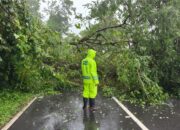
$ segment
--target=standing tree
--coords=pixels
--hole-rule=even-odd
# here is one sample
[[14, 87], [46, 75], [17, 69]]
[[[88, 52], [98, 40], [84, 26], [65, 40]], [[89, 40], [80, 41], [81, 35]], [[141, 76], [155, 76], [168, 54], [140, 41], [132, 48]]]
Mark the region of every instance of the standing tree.
[[72, 16], [73, 11], [75, 11], [75, 8], [71, 7], [73, 6], [73, 2], [70, 0], [53, 0], [48, 2], [48, 8], [46, 10], [47, 14], [48, 12], [49, 18], [47, 22], [47, 25], [52, 29], [59, 32], [64, 33], [66, 33], [69, 27], [70, 27], [70, 22], [69, 24], [70, 18], [71, 14]]
[[28, 5], [28, 11], [35, 17], [40, 19], [41, 17], [41, 13], [39, 12], [40, 6], [40, 4], [41, 0], [26, 0]]

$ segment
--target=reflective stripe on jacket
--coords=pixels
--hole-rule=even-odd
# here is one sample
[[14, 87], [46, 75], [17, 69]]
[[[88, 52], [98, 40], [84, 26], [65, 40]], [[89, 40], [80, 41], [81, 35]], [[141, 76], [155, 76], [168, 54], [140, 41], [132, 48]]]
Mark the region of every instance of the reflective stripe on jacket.
[[87, 84], [88, 82], [88, 84], [91, 83], [95, 84], [99, 84], [99, 81], [97, 71], [97, 67], [96, 63], [94, 59], [96, 54], [96, 51], [95, 51], [91, 49], [89, 49], [88, 52], [88, 54], [86, 58], [82, 60], [81, 65], [82, 73], [83, 83]]

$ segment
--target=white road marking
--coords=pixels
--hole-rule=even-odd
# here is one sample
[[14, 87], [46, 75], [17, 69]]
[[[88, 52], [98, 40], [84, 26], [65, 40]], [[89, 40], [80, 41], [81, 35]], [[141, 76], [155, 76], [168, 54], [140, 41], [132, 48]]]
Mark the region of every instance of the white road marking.
[[37, 98], [36, 97], [32, 99], [24, 108], [11, 119], [2, 129], [3, 130], [8, 130], [12, 125], [24, 112]]
[[142, 130], [150, 130], [137, 118], [124, 106], [116, 97], [112, 97], [113, 100], [126, 112], [134, 121]]

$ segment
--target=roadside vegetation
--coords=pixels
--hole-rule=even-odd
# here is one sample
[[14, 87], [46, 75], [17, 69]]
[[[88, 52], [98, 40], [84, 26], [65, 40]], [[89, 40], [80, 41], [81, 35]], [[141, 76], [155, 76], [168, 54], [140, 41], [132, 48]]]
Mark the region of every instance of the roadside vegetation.
[[12, 117], [14, 115], [19, 111], [21, 110], [23, 106], [27, 104], [28, 100], [29, 102], [30, 100], [33, 96], [33, 94], [29, 93], [22, 93], [24, 92], [5, 90], [7, 91], [3, 90], [5, 91], [1, 91], [0, 96], [0, 116], [1, 114], [0, 119], [0, 126], [1, 126], [8, 122]]
[[[123, 101], [128, 101], [142, 106], [147, 105], [153, 105], [160, 104], [171, 97], [180, 97], [180, 33], [180, 0], [168, 0], [170, 1], [158, 0], [150, 1], [146, 0], [142, 1], [120, 0], [103, 0], [100, 2], [93, 2], [86, 5], [90, 12], [88, 16], [84, 17], [80, 14], [76, 13], [72, 0], [54, 0], [50, 2], [46, 12], [49, 18], [46, 22], [42, 21], [42, 14], [38, 11], [40, 7], [40, 0], [1, 0], [0, 3], [0, 125], [4, 124], [19, 108], [35, 94], [52, 94], [65, 89], [75, 88], [82, 89], [81, 80], [80, 61], [86, 54], [87, 48], [94, 48], [97, 52], [97, 58], [98, 70], [100, 81], [100, 88], [105, 96], [110, 96], [114, 95]], [[80, 30], [85, 23], [89, 25], [78, 35], [68, 32], [69, 26], [74, 26]], [[74, 15], [79, 22], [74, 25], [70, 25], [69, 17]], [[95, 23], [88, 22], [89, 21], [95, 21]]]

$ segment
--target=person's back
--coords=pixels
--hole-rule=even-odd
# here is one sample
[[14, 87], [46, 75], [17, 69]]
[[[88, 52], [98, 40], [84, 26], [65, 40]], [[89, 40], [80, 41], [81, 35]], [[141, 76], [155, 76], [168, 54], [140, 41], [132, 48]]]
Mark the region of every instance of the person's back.
[[97, 94], [97, 86], [99, 83], [97, 72], [97, 68], [96, 63], [94, 59], [96, 54], [96, 51], [95, 51], [91, 49], [89, 49], [88, 52], [88, 54], [86, 58], [82, 60], [81, 65], [83, 81], [84, 88], [83, 93], [83, 98], [84, 104], [83, 108], [84, 110], [87, 106], [88, 98], [90, 103], [90, 108], [92, 108], [93, 110], [95, 103], [95, 98]]

